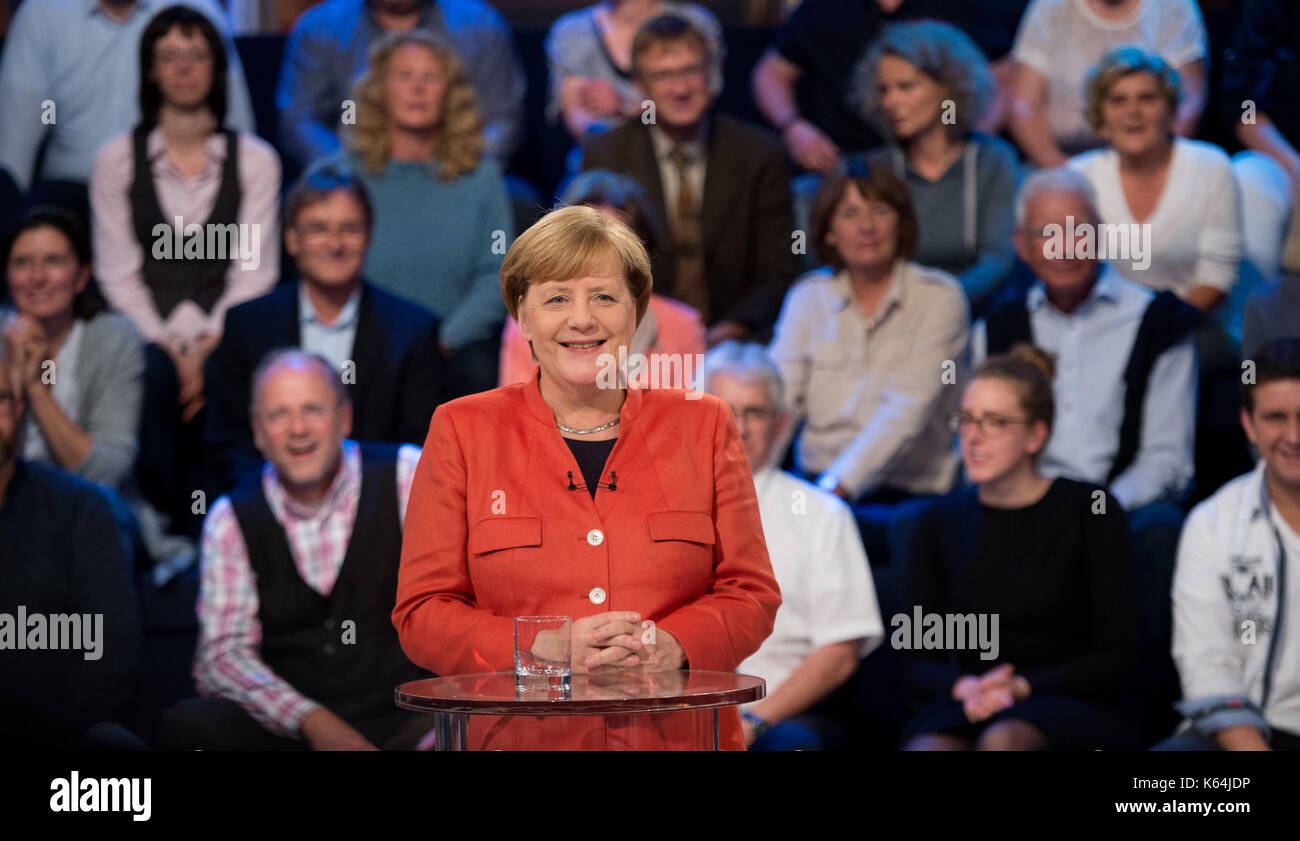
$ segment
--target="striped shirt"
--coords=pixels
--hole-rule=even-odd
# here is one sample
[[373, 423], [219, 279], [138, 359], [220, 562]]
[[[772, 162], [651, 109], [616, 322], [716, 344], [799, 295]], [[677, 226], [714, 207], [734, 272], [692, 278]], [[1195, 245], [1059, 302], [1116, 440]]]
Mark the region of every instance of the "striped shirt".
[[[228, 495], [217, 500], [204, 523], [202, 542], [202, 578], [197, 610], [201, 630], [192, 674], [201, 695], [222, 697], [240, 704], [253, 718], [275, 734], [299, 739], [299, 726], [305, 717], [320, 706], [276, 675], [260, 658], [261, 631], [257, 590], [247, 548]], [[362, 469], [360, 449], [354, 441], [344, 440], [342, 466], [320, 506], [308, 507], [292, 499], [281, 485], [274, 465], [267, 461], [262, 474], [262, 488], [275, 520], [283, 527], [295, 566], [305, 582], [322, 596], [331, 593], [345, 558], [360, 498]], [[421, 449], [410, 444], [399, 447], [396, 468], [399, 516], [403, 523], [410, 489]]]

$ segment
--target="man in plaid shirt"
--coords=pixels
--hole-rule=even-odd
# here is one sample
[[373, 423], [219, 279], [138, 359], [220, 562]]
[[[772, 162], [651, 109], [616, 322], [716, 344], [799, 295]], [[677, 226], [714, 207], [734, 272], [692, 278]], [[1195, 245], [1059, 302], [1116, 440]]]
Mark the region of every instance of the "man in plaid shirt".
[[192, 674], [203, 697], [184, 701], [165, 712], [160, 741], [168, 747], [191, 749], [410, 749], [430, 727], [427, 717], [398, 710], [391, 700], [396, 684], [429, 676], [406, 659], [389, 618], [394, 603], [404, 516], [412, 478], [421, 450], [411, 445], [359, 444], [348, 439], [353, 409], [338, 375], [325, 358], [298, 350], [272, 351], [254, 375], [251, 417], [255, 441], [266, 462], [263, 471], [214, 504], [205, 522], [202, 543], [202, 578], [198, 609], [201, 631]]

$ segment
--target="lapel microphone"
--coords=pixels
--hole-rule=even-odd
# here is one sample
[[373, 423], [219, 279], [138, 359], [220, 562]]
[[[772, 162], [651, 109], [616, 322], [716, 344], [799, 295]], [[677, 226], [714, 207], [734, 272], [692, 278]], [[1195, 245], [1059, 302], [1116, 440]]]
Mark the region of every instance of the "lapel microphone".
[[[598, 489], [607, 489], [612, 492], [617, 490], [617, 476], [616, 471], [611, 471], [610, 483], [602, 483], [598, 481], [596, 485]], [[575, 484], [572, 471], [568, 471], [567, 474], [568, 481], [567, 490], [571, 491], [582, 490], [589, 490], [589, 488], [585, 483], [581, 484]]]

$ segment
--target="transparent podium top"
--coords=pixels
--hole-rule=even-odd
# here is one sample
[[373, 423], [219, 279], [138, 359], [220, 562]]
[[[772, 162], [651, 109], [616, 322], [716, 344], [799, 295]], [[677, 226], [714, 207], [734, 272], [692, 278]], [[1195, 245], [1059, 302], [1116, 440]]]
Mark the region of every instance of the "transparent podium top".
[[765, 695], [765, 680], [754, 676], [723, 672], [690, 670], [652, 673], [626, 672], [605, 676], [573, 676], [567, 692], [555, 680], [517, 684], [514, 671], [441, 677], [403, 683], [395, 689], [396, 706], [414, 711], [492, 715], [587, 715], [666, 712], [737, 705], [762, 699]]

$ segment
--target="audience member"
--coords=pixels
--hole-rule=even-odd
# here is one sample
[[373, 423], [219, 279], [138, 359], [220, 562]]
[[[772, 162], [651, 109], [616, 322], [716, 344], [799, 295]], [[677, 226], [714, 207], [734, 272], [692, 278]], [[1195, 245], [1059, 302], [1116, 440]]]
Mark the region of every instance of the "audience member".
[[1035, 467], [1052, 433], [1054, 414], [1052, 363], [1043, 351], [1021, 344], [1008, 353], [985, 360], [967, 387], [953, 425], [959, 430], [963, 462], [973, 485], [926, 504], [918, 513], [907, 563], [909, 594], [916, 614], [940, 617], [940, 631], [953, 629], [953, 617], [965, 623], [961, 639], [944, 635], [941, 648], [911, 647], [907, 681], [922, 709], [905, 730], [904, 742], [910, 750], [1016, 750], [1136, 748], [1139, 735], [1125, 708], [1135, 680], [1137, 612], [1133, 554], [1123, 509], [1098, 485], [1048, 476]]
[[151, 417], [165, 412], [168, 384], [175, 379], [178, 387], [169, 402], [179, 402], [182, 421], [191, 421], [203, 405], [203, 363], [219, 341], [227, 308], [265, 293], [273, 286], [279, 273], [278, 210], [281, 169], [275, 150], [255, 135], [225, 128], [227, 92], [225, 82], [226, 55], [217, 30], [204, 16], [185, 6], [172, 6], [157, 14], [141, 35], [140, 125], [105, 144], [95, 156], [90, 185], [96, 276], [113, 307], [127, 315], [149, 344], [146, 404]]
[[[1089, 73], [1086, 95], [1087, 119], [1106, 146], [1072, 158], [1067, 165], [1087, 177], [1095, 192], [1101, 221], [1118, 229], [1129, 243], [1123, 254], [1104, 255], [1125, 278], [1156, 290], [1171, 290], [1206, 314], [1223, 304], [1237, 281], [1241, 248], [1241, 225], [1238, 193], [1228, 156], [1215, 145], [1176, 136], [1173, 126], [1181, 97], [1180, 76], [1157, 54], [1126, 45], [1108, 52]], [[1097, 237], [1097, 244], [1124, 242], [1109, 235]]]
[[[583, 142], [588, 135], [620, 126], [629, 118], [639, 117], [643, 110], [643, 96], [632, 73], [632, 46], [635, 34], [645, 22], [662, 14], [675, 14], [688, 18], [722, 52], [722, 29], [714, 15], [704, 5], [666, 0], [606, 0], [560, 16], [550, 28], [545, 45], [550, 78], [550, 90], [547, 112], [552, 121], [562, 117], [564, 126], [576, 141]], [[721, 89], [720, 65], [709, 83], [715, 96]]]
[[666, 14], [647, 22], [637, 34], [632, 50], [634, 74], [644, 94], [656, 105], [652, 120], [637, 120], [591, 138], [585, 150], [584, 169], [604, 169], [630, 175], [643, 185], [659, 217], [667, 219], [671, 235], [660, 250], [654, 271], [663, 292], [697, 309], [708, 328], [707, 337], [710, 346], [728, 338], [763, 337], [770, 328], [794, 273], [794, 236], [788, 170], [780, 145], [762, 130], [711, 110], [715, 100], [707, 80], [717, 72], [719, 58], [710, 39], [685, 18]]
[[1067, 158], [1100, 143], [1086, 117], [1083, 82], [1089, 70], [1113, 47], [1128, 43], [1159, 55], [1181, 75], [1183, 97], [1172, 126], [1179, 136], [1194, 135], [1206, 100], [1207, 35], [1195, 0], [1032, 0], [1018, 30], [1013, 54], [1017, 64], [1009, 128], [1029, 162], [1039, 167], [1061, 166]]
[[20, 453], [28, 461], [53, 463], [90, 481], [120, 490], [130, 480], [137, 453], [144, 370], [142, 342], [127, 318], [109, 311], [91, 275], [91, 242], [81, 223], [68, 211], [48, 207], [28, 214], [19, 224], [7, 248], [5, 261], [8, 290], [15, 309], [0, 309], [0, 325], [11, 372], [10, 386], [20, 395], [28, 409], [20, 437]]
[[754, 750], [821, 749], [834, 746], [837, 728], [813, 709], [856, 671], [860, 661], [882, 640], [883, 628], [866, 556], [851, 510], [842, 500], [776, 467], [773, 460], [790, 417], [783, 407], [781, 377], [761, 345], [724, 342], [706, 356], [704, 376], [707, 391], [730, 405], [754, 476], [765, 541], [782, 598], [771, 636], [736, 668], [739, 673], [761, 676], [767, 683], [766, 698], [741, 710], [747, 745]]
[[964, 363], [969, 330], [968, 305], [956, 280], [946, 273], [912, 262], [917, 240], [917, 225], [906, 185], [882, 165], [829, 176], [813, 202], [810, 240], [828, 267], [803, 276], [789, 291], [769, 349], [787, 390], [786, 402], [795, 421], [804, 421], [795, 449], [795, 463], [806, 476], [818, 476], [818, 485], [852, 502], [870, 496], [874, 502], [893, 503], [913, 495], [945, 493], [952, 487], [957, 468], [948, 421], [958, 396], [949, 386]]
[[[91, 177], [93, 157], [102, 145], [136, 125], [142, 116], [135, 107], [141, 75], [140, 41], [147, 24], [168, 4], [159, 0], [99, 0], [94, 4], [78, 0], [28, 0], [18, 8], [5, 38], [0, 70], [0, 113], [5, 114], [5, 129], [0, 134], [0, 167], [7, 168], [24, 192], [36, 185], [32, 202], [54, 201], [87, 216], [86, 184]], [[250, 96], [240, 62], [220, 7], [211, 0], [181, 0], [185, 5], [202, 13], [218, 31], [227, 62], [223, 79], [228, 105], [228, 125], [232, 130], [251, 133], [255, 128]], [[47, 141], [39, 173], [35, 169], [42, 144]]]
[[375, 207], [375, 223], [364, 272], [375, 284], [423, 306], [440, 317], [442, 352], [451, 359], [454, 396], [489, 389], [496, 384], [500, 329], [506, 313], [499, 294], [498, 271], [513, 232], [512, 208], [498, 163], [483, 154], [482, 124], [472, 87], [451, 44], [423, 30], [390, 36], [375, 45], [369, 69], [357, 86], [358, 119], [345, 160], [367, 188]]
[[431, 727], [428, 717], [404, 712], [393, 706], [393, 688], [403, 682], [429, 676], [406, 658], [389, 617], [394, 599], [407, 501], [420, 450], [413, 446], [352, 442], [352, 405], [331, 360], [315, 354], [290, 350], [271, 353], [253, 375], [252, 434], [267, 463], [260, 475], [249, 474], [234, 492], [217, 500], [204, 524], [202, 582], [197, 610], [201, 626], [193, 673], [201, 698], [181, 702], [165, 713], [159, 739], [167, 747], [186, 749], [412, 749]]
[[1154, 501], [1179, 502], [1191, 478], [1196, 364], [1191, 331], [1197, 322], [1196, 311], [1169, 292], [1156, 293], [1124, 279], [1117, 271], [1076, 248], [1078, 242], [1065, 242], [1058, 251], [1052, 239], [1063, 239], [1068, 218], [1095, 225], [1098, 216], [1092, 187], [1083, 175], [1068, 169], [1038, 171], [1027, 180], [1017, 199], [1016, 249], [1037, 278], [1025, 296], [998, 307], [976, 325], [971, 342], [974, 362], [1008, 350], [1017, 342], [1030, 341], [1054, 355], [1058, 374], [1053, 385], [1061, 416], [1041, 462], [1044, 473], [1104, 484], [1130, 513]]
[[[19, 456], [24, 407], [23, 390], [11, 380], [13, 362], [0, 346], [0, 540], [5, 562], [0, 564], [0, 611], [9, 621], [9, 634], [24, 635], [26, 651], [7, 650], [0, 659], [0, 736], [7, 747], [51, 749], [140, 748], [144, 745], [117, 723], [129, 715], [132, 690], [140, 664], [140, 634], [130, 560], [106, 490], [49, 464], [30, 463]], [[52, 636], [60, 626], [80, 635], [57, 644]], [[72, 624], [53, 625], [56, 615], [73, 616]], [[5, 648], [18, 647], [11, 635]]]
[[[639, 184], [633, 178], [600, 170], [591, 170], [577, 176], [570, 184], [561, 200], [563, 206], [584, 205], [594, 207], [628, 225], [640, 238], [653, 259], [662, 231]], [[687, 305], [662, 295], [652, 294], [647, 311], [637, 327], [627, 351], [629, 358], [639, 353], [650, 359], [652, 354], [672, 355], [683, 361], [690, 356], [693, 373], [699, 370], [696, 361], [705, 353], [705, 336], [698, 312]], [[502, 336], [499, 386], [530, 379], [536, 373], [538, 365], [531, 346], [523, 337], [515, 320], [508, 317]], [[649, 369], [642, 369], [648, 377]]]
[[134, 472], [140, 442], [145, 366], [142, 340], [129, 319], [108, 310], [92, 274], [91, 238], [75, 214], [58, 207], [35, 208], [19, 222], [6, 253], [7, 283], [14, 310], [0, 309], [0, 326], [11, 367], [11, 382], [28, 407], [20, 438], [22, 456], [29, 461], [50, 463], [121, 493], [134, 515], [119, 514], [128, 529], [135, 527], [152, 562], [179, 570], [191, 564], [197, 552], [187, 537], [167, 534], [168, 521], [141, 496]]
[[1182, 681], [1184, 699], [1178, 707], [1188, 717], [1181, 732], [1158, 747], [1162, 749], [1211, 750], [1300, 750], [1300, 672], [1294, 650], [1300, 638], [1299, 626], [1285, 619], [1300, 610], [1300, 588], [1289, 582], [1300, 554], [1300, 338], [1271, 341], [1253, 352], [1254, 378], [1243, 381], [1242, 425], [1261, 456], [1255, 469], [1225, 485], [1190, 513], [1180, 541], [1173, 590], [1173, 652]]
[[322, 165], [306, 173], [285, 200], [285, 246], [298, 265], [298, 282], [279, 285], [271, 293], [228, 311], [222, 342], [207, 362], [208, 408], [205, 431], [213, 476], [225, 490], [260, 463], [248, 425], [252, 373], [268, 352], [280, 347], [298, 347], [330, 360], [350, 398], [353, 429], [359, 439], [400, 443], [423, 441], [432, 413], [445, 389], [444, 362], [437, 346], [438, 322], [430, 313], [367, 282], [361, 273], [374, 217], [365, 187], [348, 170]]
[[978, 316], [996, 295], [1014, 266], [1013, 208], [1020, 167], [1015, 150], [1003, 140], [974, 130], [996, 97], [996, 82], [986, 60], [972, 40], [957, 28], [933, 21], [889, 25], [855, 70], [854, 90], [860, 98], [864, 118], [876, 122], [893, 147], [869, 153], [868, 160], [888, 164], [908, 186], [919, 225], [915, 262], [957, 275], [974, 313]]
[[522, 140], [525, 79], [506, 20], [484, 0], [326, 0], [304, 12], [288, 36], [276, 97], [282, 148], [299, 167], [340, 151], [338, 128], [360, 118], [362, 105], [350, 99], [354, 82], [366, 73], [372, 47], [388, 33], [417, 30], [437, 34], [454, 44], [481, 105], [485, 124], [482, 129], [489, 153], [504, 165]]
[[[755, 67], [752, 76], [752, 96], [765, 117], [780, 131], [794, 161], [807, 170], [832, 172], [843, 153], [861, 152], [881, 145], [883, 138], [856, 110], [847, 92], [855, 67], [884, 24], [893, 21], [930, 18], [952, 23], [971, 35], [990, 60], [999, 62], [994, 71], [1002, 85], [1010, 82], [1010, 62], [1002, 60], [1008, 50], [1007, 31], [1014, 29], [1028, 0], [982, 0], [978, 3], [954, 3], [949, 0], [803, 0], [777, 35], [776, 40]], [[1006, 107], [995, 105], [980, 128], [997, 132]]]
[[[1300, 88], [1300, 6], [1290, 0], [1246, 0], [1230, 49], [1225, 52], [1222, 74], [1222, 115], [1246, 149], [1233, 157], [1234, 171], [1241, 189], [1245, 254], [1250, 264], [1265, 281], [1277, 276], [1288, 224], [1300, 186], [1300, 107], [1294, 95]], [[1296, 236], [1293, 247], [1300, 250], [1300, 236]]]

